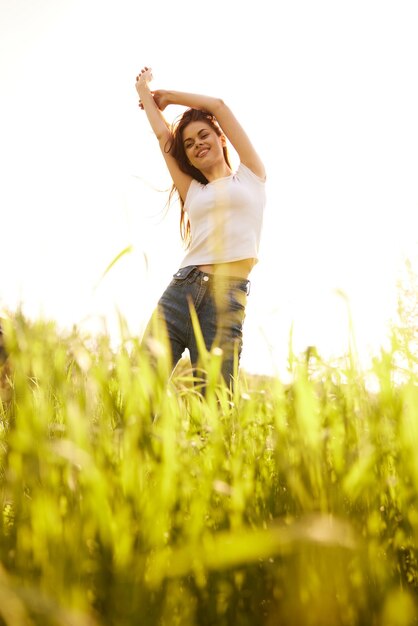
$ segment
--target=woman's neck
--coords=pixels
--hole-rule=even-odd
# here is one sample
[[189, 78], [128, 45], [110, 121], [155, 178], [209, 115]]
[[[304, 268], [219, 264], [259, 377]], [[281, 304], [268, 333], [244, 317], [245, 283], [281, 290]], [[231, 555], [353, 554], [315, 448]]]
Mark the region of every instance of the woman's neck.
[[203, 175], [206, 177], [209, 182], [211, 182], [220, 178], [223, 178], [231, 175], [232, 171], [230, 167], [224, 162], [224, 164], [216, 165], [206, 170], [201, 170]]

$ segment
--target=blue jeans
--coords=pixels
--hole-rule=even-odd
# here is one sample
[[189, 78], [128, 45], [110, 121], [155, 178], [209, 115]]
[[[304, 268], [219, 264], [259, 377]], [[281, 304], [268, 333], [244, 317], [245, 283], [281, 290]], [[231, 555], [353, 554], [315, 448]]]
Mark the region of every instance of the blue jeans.
[[191, 362], [195, 374], [202, 375], [199, 371], [199, 353], [190, 312], [190, 306], [195, 309], [207, 351], [216, 347], [222, 349], [222, 376], [229, 387], [233, 386], [234, 374], [237, 370], [242, 349], [242, 334], [246, 303], [249, 290], [250, 282], [243, 278], [213, 275], [200, 271], [197, 266], [186, 266], [177, 271], [161, 297], [154, 315], [145, 332], [144, 338], [145, 342], [152, 336], [157, 324], [163, 324], [167, 334], [170, 348], [171, 368], [175, 367], [185, 349], [189, 350]]

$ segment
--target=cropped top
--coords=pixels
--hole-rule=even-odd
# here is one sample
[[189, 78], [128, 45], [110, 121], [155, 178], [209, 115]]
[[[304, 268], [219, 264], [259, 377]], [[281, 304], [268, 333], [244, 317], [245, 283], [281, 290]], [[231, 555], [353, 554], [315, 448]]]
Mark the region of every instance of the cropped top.
[[191, 237], [191, 244], [180, 266], [214, 264], [243, 260], [247, 258], [253, 258], [257, 261], [266, 198], [265, 193], [265, 182], [251, 171], [248, 167], [241, 163], [236, 172], [228, 176], [203, 184], [194, 179], [191, 183], [185, 199], [184, 208], [190, 221]]

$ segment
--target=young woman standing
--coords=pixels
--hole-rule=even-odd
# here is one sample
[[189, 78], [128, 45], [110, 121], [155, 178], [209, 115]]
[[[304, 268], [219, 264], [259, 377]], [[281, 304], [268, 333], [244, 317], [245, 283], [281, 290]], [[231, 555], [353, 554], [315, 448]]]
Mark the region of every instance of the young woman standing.
[[[151, 91], [149, 85], [152, 79], [151, 69], [145, 66], [136, 77], [136, 89], [140, 98], [140, 106], [145, 112], [158, 141], [173, 182], [172, 193], [177, 192], [181, 206], [180, 231], [187, 248], [186, 255], [159, 301], [153, 319], [145, 331], [144, 341], [148, 341], [153, 332], [155, 320], [164, 324], [170, 345], [172, 369], [176, 364], [187, 347], [196, 374], [199, 366], [199, 353], [192, 322], [191, 309], [195, 309], [206, 348], [210, 350], [216, 347], [222, 349], [222, 375], [227, 385], [232, 388], [242, 348], [242, 334], [246, 303], [249, 292], [249, 275], [257, 261], [265, 201], [265, 170], [262, 162], [246, 133], [229, 108], [221, 99], [197, 94], [166, 90]], [[188, 107], [173, 128], [169, 125], [162, 113], [169, 104]], [[236, 151], [240, 162], [236, 171], [232, 171], [227, 150], [227, 139]]]

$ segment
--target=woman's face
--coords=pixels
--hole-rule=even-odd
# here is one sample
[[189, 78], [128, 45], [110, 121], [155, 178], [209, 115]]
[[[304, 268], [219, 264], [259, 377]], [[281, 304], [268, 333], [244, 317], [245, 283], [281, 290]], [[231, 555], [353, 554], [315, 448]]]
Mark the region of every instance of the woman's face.
[[195, 121], [190, 123], [183, 129], [183, 144], [186, 155], [191, 165], [202, 171], [216, 164], [221, 160], [224, 161], [223, 147], [225, 143], [223, 136], [219, 136], [209, 124], [203, 121]]

